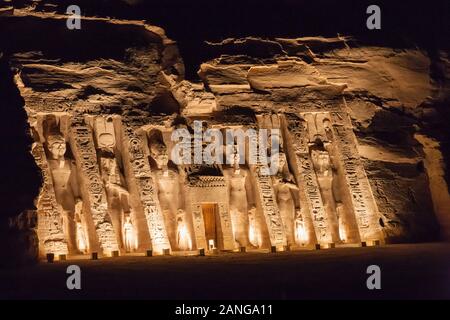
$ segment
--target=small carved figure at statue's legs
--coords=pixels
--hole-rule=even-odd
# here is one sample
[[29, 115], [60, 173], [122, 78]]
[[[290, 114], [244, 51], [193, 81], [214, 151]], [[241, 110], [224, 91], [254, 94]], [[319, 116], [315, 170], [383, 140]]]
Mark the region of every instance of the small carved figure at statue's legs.
[[347, 234], [346, 227], [343, 214], [344, 214], [344, 207], [342, 203], [337, 203], [336, 206], [337, 217], [338, 223], [339, 237], [341, 241], [345, 242], [347, 239]]
[[181, 209], [178, 210], [177, 219], [177, 246], [179, 250], [184, 250], [182, 251], [191, 250], [192, 248], [192, 243], [188, 228], [186, 222], [185, 212]]
[[260, 234], [256, 217], [256, 209], [257, 208], [253, 207], [249, 210], [248, 218], [249, 224], [248, 234], [249, 240], [249, 245], [252, 247], [256, 248], [260, 246], [261, 244]]
[[88, 248], [87, 240], [84, 228], [82, 223], [81, 220], [77, 220], [76, 223], [76, 235], [77, 247], [81, 252], [86, 253]]
[[125, 248], [127, 252], [133, 252], [136, 248], [136, 239], [135, 230], [133, 224], [132, 225], [130, 214], [126, 214], [125, 217], [123, 226], [123, 230], [124, 238]]

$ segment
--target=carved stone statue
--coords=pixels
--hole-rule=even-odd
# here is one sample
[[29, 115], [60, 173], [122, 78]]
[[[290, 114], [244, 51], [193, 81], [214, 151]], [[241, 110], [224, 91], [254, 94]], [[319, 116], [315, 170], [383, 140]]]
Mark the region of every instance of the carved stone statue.
[[238, 152], [238, 148], [234, 146], [232, 155], [230, 157], [231, 168], [223, 170], [229, 180], [229, 207], [232, 223], [235, 241], [239, 247], [244, 247], [253, 246], [249, 239], [249, 216], [247, 194], [249, 188], [248, 183], [248, 173], [246, 169], [240, 167], [239, 162], [240, 157]]
[[133, 252], [136, 248], [136, 236], [134, 227], [131, 221], [131, 219], [130, 214], [125, 214], [124, 218], [123, 229], [125, 248], [127, 252]]
[[[118, 166], [117, 161], [113, 153], [102, 151], [100, 153], [100, 166], [102, 177], [106, 191], [108, 202], [109, 211], [113, 227], [114, 227], [116, 235], [120, 235], [122, 234], [121, 229], [124, 222], [124, 216], [130, 214], [129, 193], [125, 186], [125, 180]], [[124, 248], [124, 240], [119, 236], [118, 239], [119, 248]]]
[[[332, 229], [332, 235], [333, 241], [337, 242], [341, 241], [339, 234], [339, 225], [338, 220], [343, 220], [338, 218], [337, 202], [341, 202], [339, 200], [337, 186], [335, 179], [335, 168], [329, 153], [326, 151], [324, 147], [319, 145], [312, 148], [311, 151], [311, 156], [321, 193], [324, 206], [328, 216], [328, 220]], [[339, 208], [341, 209], [343, 205], [339, 204]]]
[[181, 209], [178, 210], [177, 219], [177, 246], [179, 250], [184, 250], [182, 251], [191, 250], [192, 248], [192, 242], [188, 229], [186, 222], [185, 211]]
[[154, 172], [158, 189], [158, 196], [161, 208], [164, 214], [168, 236], [172, 247], [180, 249], [177, 243], [177, 213], [182, 207], [182, 203], [180, 182], [180, 176], [178, 171], [168, 167], [168, 162], [169, 158], [168, 155], [167, 148], [162, 141], [156, 139], [151, 141], [149, 147], [150, 151], [150, 155], [156, 164], [157, 168]]
[[82, 202], [78, 186], [77, 171], [74, 161], [65, 159], [66, 147], [65, 139], [61, 135], [57, 134], [58, 135], [49, 135], [47, 138], [47, 147], [50, 154], [48, 161], [52, 176], [56, 200], [62, 209], [64, 232], [66, 236], [69, 254], [76, 254], [80, 253], [80, 249], [77, 247], [76, 234], [75, 211], [76, 205]]
[[278, 158], [278, 174], [272, 178], [281, 217], [286, 234], [288, 245], [295, 245], [295, 215], [296, 205], [292, 194], [292, 190], [299, 190], [297, 186], [294, 182], [293, 176], [290, 172], [287, 163], [286, 157], [284, 153], [280, 151]]
[[130, 197], [126, 182], [119, 165], [119, 161], [115, 153], [115, 148], [116, 142], [112, 117], [97, 117], [94, 122], [95, 126], [95, 132], [99, 156], [100, 162], [100, 169], [102, 178], [105, 188], [108, 201], [108, 208], [115, 233], [117, 237], [118, 246], [123, 250], [125, 248], [122, 230], [125, 216], [130, 216], [131, 209], [129, 199]]

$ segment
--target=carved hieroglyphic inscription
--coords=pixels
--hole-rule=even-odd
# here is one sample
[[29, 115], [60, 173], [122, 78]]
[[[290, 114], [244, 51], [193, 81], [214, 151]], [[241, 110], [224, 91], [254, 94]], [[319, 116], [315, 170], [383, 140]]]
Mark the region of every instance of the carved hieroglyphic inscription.
[[331, 233], [329, 228], [321, 194], [317, 179], [309, 152], [308, 143], [308, 133], [302, 120], [295, 115], [287, 114], [285, 117], [287, 124], [286, 134], [290, 135], [290, 140], [296, 156], [292, 159], [296, 164], [297, 179], [302, 187], [300, 190], [304, 192], [304, 197], [312, 219], [317, 241], [320, 243], [327, 243], [332, 241]]
[[106, 196], [99, 170], [97, 160], [97, 156], [94, 145], [92, 130], [85, 123], [83, 117], [78, 117], [72, 120], [71, 133], [71, 144], [81, 176], [81, 188], [83, 195], [83, 200], [88, 202], [97, 237], [101, 248], [104, 252], [109, 252], [118, 250], [117, 241], [108, 211]]
[[278, 206], [275, 199], [275, 195], [272, 183], [272, 178], [268, 175], [263, 175], [259, 167], [257, 167], [251, 171], [254, 177], [256, 192], [259, 195], [263, 213], [265, 219], [269, 234], [270, 241], [272, 246], [284, 246], [287, 242], [286, 237], [283, 226], [281, 217]]
[[218, 205], [219, 211], [219, 215], [221, 227], [223, 238], [223, 244], [224, 250], [230, 250], [234, 249], [234, 241], [231, 221], [230, 214], [227, 206], [226, 203], [219, 203]]
[[378, 211], [370, 187], [367, 177], [357, 151], [356, 140], [347, 114], [342, 112], [332, 112], [332, 119], [334, 135], [337, 139], [337, 149], [339, 152], [339, 156], [342, 163], [346, 182], [350, 193], [354, 211], [360, 235], [362, 241], [373, 239], [382, 239], [381, 230], [378, 221]]
[[137, 189], [142, 203], [144, 212], [147, 222], [152, 243], [153, 250], [159, 252], [171, 248], [165, 226], [162, 212], [156, 192], [155, 183], [152, 177], [150, 166], [146, 157], [145, 157], [140, 137], [136, 134], [132, 128], [128, 127], [124, 127], [124, 133], [125, 137], [124, 141], [125, 149], [128, 153], [132, 174], [137, 185]]
[[68, 253], [67, 243], [64, 236], [62, 218], [60, 214], [61, 211], [56, 200], [49, 167], [47, 161], [44, 149], [42, 144], [38, 142], [33, 144], [32, 153], [37, 164], [42, 171], [43, 183], [37, 202], [38, 222], [37, 232], [39, 238], [41, 251], [45, 253], [66, 254]]
[[205, 233], [205, 229], [202, 211], [201, 204], [196, 203], [192, 205], [192, 211], [194, 230], [196, 245], [198, 249], [205, 248], [207, 248], [206, 238]]
[[[263, 173], [267, 168], [261, 164], [252, 165], [250, 171], [252, 179], [255, 183], [255, 191], [259, 201], [268, 230], [270, 242], [272, 246], [284, 246], [287, 244], [287, 240], [281, 216], [277, 202], [273, 185], [272, 176]], [[250, 136], [250, 144], [257, 145], [259, 139], [255, 136]], [[259, 117], [259, 125], [265, 127], [263, 121], [265, 117]]]

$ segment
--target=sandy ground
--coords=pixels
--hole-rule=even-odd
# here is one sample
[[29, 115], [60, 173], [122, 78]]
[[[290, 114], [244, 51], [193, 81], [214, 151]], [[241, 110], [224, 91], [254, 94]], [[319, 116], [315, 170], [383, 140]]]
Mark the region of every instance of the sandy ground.
[[[433, 244], [393, 245], [378, 247], [328, 249], [317, 251], [301, 251], [277, 253], [228, 253], [215, 256], [197, 257], [129, 257], [107, 258], [95, 261], [87, 260], [74, 260], [50, 264], [43, 262], [35, 266], [11, 270], [0, 270], [0, 298], [13, 299], [21, 298], [34, 299], [224, 299], [426, 299], [450, 299], [450, 244], [434, 243]], [[66, 286], [66, 267], [71, 264], [78, 264], [81, 269], [81, 290], [68, 290]], [[368, 290], [366, 286], [367, 268], [371, 263], [381, 267], [381, 290]]]

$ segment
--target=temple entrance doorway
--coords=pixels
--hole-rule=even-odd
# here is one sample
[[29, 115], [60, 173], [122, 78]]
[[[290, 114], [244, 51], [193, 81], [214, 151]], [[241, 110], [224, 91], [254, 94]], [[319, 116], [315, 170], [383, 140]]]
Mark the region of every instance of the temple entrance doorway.
[[216, 249], [218, 245], [218, 238], [217, 231], [218, 233], [217, 222], [217, 216], [218, 208], [217, 203], [202, 203], [201, 208], [202, 206], [202, 211], [205, 229], [205, 233], [208, 250]]

